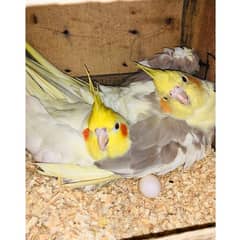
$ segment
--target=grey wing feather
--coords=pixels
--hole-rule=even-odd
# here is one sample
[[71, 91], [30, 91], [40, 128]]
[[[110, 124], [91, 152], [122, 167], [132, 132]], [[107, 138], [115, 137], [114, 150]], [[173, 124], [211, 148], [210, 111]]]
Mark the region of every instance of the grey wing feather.
[[152, 78], [146, 74], [146, 73], [142, 71], [137, 71], [139, 72], [134, 73], [125, 79], [124, 80], [121, 84], [121, 86], [125, 87], [129, 86], [129, 84], [133, 82], [144, 81], [152, 81]]
[[159, 119], [158, 116], [152, 116], [131, 126], [130, 133], [132, 141], [132, 145], [128, 153], [121, 157], [114, 159], [107, 159], [95, 162], [98, 167], [105, 169], [126, 177], [131, 177], [142, 176], [147, 174], [154, 173], [161, 175], [173, 170], [181, 165], [191, 166], [192, 163], [204, 157], [205, 149], [205, 137], [203, 133], [190, 127], [186, 122], [169, 117], [163, 119]]

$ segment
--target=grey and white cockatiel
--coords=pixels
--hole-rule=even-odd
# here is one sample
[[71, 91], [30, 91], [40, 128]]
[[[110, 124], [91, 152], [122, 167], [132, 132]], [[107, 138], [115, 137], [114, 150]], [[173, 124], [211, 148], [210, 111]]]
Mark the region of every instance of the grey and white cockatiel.
[[[205, 134], [197, 129], [189, 126], [185, 121], [175, 119], [161, 112], [158, 95], [152, 81], [139, 81], [131, 83], [124, 87], [115, 87], [99, 86], [98, 97], [108, 109], [112, 109], [119, 117], [112, 129], [106, 127], [101, 130], [102, 135], [99, 140], [106, 145], [100, 145], [98, 150], [103, 158], [96, 158], [86, 145], [86, 139], [89, 135], [88, 126], [94, 100], [88, 84], [80, 79], [74, 79], [59, 71], [34, 50], [31, 46], [27, 44], [27, 50], [33, 60], [27, 57], [27, 99], [26, 114], [27, 118], [26, 131], [26, 147], [38, 162], [42, 174], [63, 178], [70, 186], [92, 185], [113, 179], [119, 176], [132, 177], [139, 177], [150, 173], [163, 174], [168, 172], [183, 164], [188, 167], [194, 162], [204, 157], [208, 143]], [[125, 148], [122, 154], [112, 157], [106, 154], [106, 148], [111, 146], [110, 138], [119, 130], [129, 138], [129, 147]], [[116, 151], [122, 148], [121, 141], [115, 143]], [[99, 122], [103, 121], [104, 115], [98, 115]], [[109, 139], [105, 139], [107, 131]], [[97, 128], [92, 132], [98, 132]]]

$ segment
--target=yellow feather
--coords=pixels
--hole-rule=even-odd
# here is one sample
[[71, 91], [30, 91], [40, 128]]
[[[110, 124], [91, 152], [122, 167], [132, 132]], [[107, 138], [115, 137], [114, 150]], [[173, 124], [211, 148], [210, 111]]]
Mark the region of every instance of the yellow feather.
[[88, 78], [89, 82], [89, 90], [92, 95], [92, 96], [94, 100], [94, 104], [95, 102], [96, 107], [104, 105], [101, 99], [98, 88], [97, 87], [97, 91], [96, 92], [92, 81], [90, 75], [89, 71], [87, 67], [87, 65], [84, 65]]
[[40, 168], [39, 173], [40, 173], [47, 176], [53, 176], [63, 180], [63, 185], [67, 187], [78, 187], [97, 184], [101, 184], [114, 179], [119, 178], [119, 176], [115, 175], [111, 172], [106, 170], [100, 169], [95, 166], [91, 166], [83, 167], [80, 166], [75, 164], [45, 163], [36, 163], [36, 165]]

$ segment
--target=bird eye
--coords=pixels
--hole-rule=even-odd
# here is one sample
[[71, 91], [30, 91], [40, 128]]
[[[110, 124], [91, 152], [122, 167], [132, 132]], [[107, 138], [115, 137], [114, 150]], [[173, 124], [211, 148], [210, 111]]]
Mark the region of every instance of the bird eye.
[[182, 76], [182, 80], [183, 82], [187, 82], [187, 78], [184, 76]]
[[167, 97], [163, 97], [163, 100], [166, 101], [169, 99]]
[[114, 127], [117, 131], [119, 128], [119, 123], [117, 122]]

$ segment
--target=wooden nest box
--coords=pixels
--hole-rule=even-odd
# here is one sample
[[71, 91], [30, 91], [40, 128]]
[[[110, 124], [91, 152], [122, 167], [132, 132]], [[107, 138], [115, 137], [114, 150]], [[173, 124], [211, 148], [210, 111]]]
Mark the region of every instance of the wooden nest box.
[[[28, 5], [26, 9], [26, 40], [47, 59], [62, 71], [77, 77], [85, 75], [84, 63], [87, 65], [93, 78], [103, 83], [116, 83], [124, 76], [137, 71], [135, 61], [150, 57], [165, 47], [185, 46], [193, 49], [200, 55], [201, 77], [215, 82], [215, 0], [130, 0], [112, 1], [106, 0], [84, 1], [60, 1], [50, 0], [48, 4]], [[180, 223], [166, 222], [160, 228], [166, 230], [166, 234], [149, 232], [147, 235], [130, 238], [126, 238], [126, 232], [122, 235], [116, 233], [116, 239], [134, 239], [196, 240], [214, 239], [215, 199], [215, 191], [214, 187], [215, 177], [214, 173], [215, 167], [214, 162], [211, 162], [211, 168], [196, 166], [197, 178], [196, 183], [198, 190], [189, 190], [189, 195], [192, 199], [185, 197], [185, 201], [181, 198], [176, 205], [173, 199], [169, 200], [172, 195], [166, 191], [166, 206], [153, 200], [141, 200], [140, 209], [150, 208], [154, 204], [158, 209], [162, 208], [160, 215], [156, 215], [156, 219], [162, 216], [164, 222], [177, 217], [190, 216]], [[61, 205], [60, 211], [56, 213], [57, 209], [54, 205], [47, 221], [55, 226], [56, 219], [66, 219], [66, 223], [81, 224], [83, 219], [79, 209], [79, 203], [91, 198], [76, 191], [74, 196], [67, 192], [62, 192], [56, 194], [57, 201], [70, 201], [70, 211], [66, 210], [66, 204]], [[30, 224], [38, 218], [33, 213], [38, 204], [30, 205], [32, 199], [37, 201], [41, 199], [40, 206], [44, 202], [35, 188], [28, 184], [32, 192], [28, 196], [28, 223], [29, 231], [28, 236], [38, 235], [39, 239], [49, 239], [48, 235], [40, 232]], [[193, 178], [184, 173], [183, 176], [177, 175], [173, 179], [171, 175], [164, 176], [164, 180], [168, 183], [170, 191], [173, 186]], [[101, 207], [99, 201], [92, 199], [89, 203], [96, 202], [92, 213], [100, 223], [99, 229], [104, 232], [110, 218], [98, 218], [97, 213]], [[192, 214], [198, 203], [195, 196], [202, 192], [210, 199], [210, 203], [203, 211], [197, 210]], [[126, 215], [123, 217], [126, 221], [135, 209], [137, 202], [128, 210], [129, 205], [133, 197], [128, 199], [123, 191], [124, 203], [129, 200], [129, 204], [124, 204]], [[142, 233], [150, 220], [137, 215], [131, 230], [135, 232], [134, 224], [138, 221], [143, 221]], [[115, 186], [116, 198], [111, 204], [121, 201], [117, 186]], [[96, 192], [94, 196], [103, 199], [108, 197], [106, 193]], [[188, 206], [180, 205], [179, 201], [190, 202]], [[51, 201], [49, 197], [44, 205], [47, 209]], [[169, 227], [163, 227], [168, 223], [175, 228], [168, 231]], [[60, 237], [55, 239], [88, 239], [86, 238], [61, 238], [61, 232]], [[61, 217], [64, 212], [72, 214], [67, 217]], [[118, 230], [124, 229], [125, 223], [121, 226], [116, 226]], [[201, 205], [208, 204], [203, 196]], [[85, 204], [82, 211], [92, 207]], [[148, 228], [155, 231], [154, 223]], [[90, 219], [88, 211], [84, 219]], [[120, 211], [116, 216], [122, 217]], [[106, 211], [111, 212], [110, 206]], [[201, 220], [202, 214], [206, 219]], [[183, 190], [179, 192], [185, 196]], [[149, 216], [153, 213], [149, 209]], [[109, 237], [100, 239], [114, 239]], [[167, 209], [172, 205], [172, 210]], [[204, 181], [209, 182], [210, 187]], [[134, 232], [133, 236], [139, 235]], [[136, 184], [131, 187], [135, 189]], [[205, 223], [211, 221], [210, 225]], [[65, 226], [63, 221], [61, 226]]]

